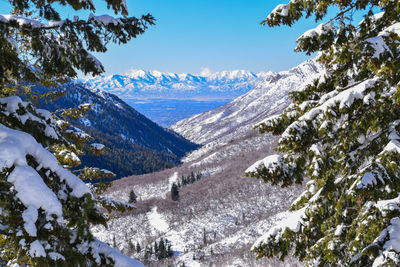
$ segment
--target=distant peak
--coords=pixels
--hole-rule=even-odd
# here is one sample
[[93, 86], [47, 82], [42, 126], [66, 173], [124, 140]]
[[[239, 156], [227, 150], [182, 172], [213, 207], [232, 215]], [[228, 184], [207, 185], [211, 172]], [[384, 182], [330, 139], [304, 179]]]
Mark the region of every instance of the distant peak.
[[125, 75], [128, 76], [130, 78], [136, 79], [140, 78], [144, 78], [146, 76], [146, 72], [142, 70], [132, 69]]
[[[259, 75], [249, 71], [241, 69], [235, 70], [228, 70], [216, 72], [211, 72], [210, 68], [203, 68], [199, 74], [181, 73], [180, 74], [169, 72], [163, 72], [156, 70], [148, 71], [136, 69], [130, 69], [125, 75], [121, 75], [117, 74], [104, 77], [97, 77], [97, 79], [103, 79], [107, 80], [126, 78], [135, 79], [133, 80], [154, 79], [173, 78], [181, 80], [197, 78], [201, 79], [204, 78], [208, 80], [225, 80], [248, 79], [255, 79], [259, 77]], [[261, 72], [263, 78], [266, 72]], [[93, 80], [92, 78], [87, 80]]]
[[152, 76], [153, 76], [157, 78], [159, 78], [163, 76], [163, 73], [157, 70], [152, 71], [150, 72]]
[[226, 71], [216, 72], [208, 76], [209, 79], [231, 79], [250, 78], [257, 78], [257, 75], [249, 71], [245, 70], [229, 70], [231, 71]]

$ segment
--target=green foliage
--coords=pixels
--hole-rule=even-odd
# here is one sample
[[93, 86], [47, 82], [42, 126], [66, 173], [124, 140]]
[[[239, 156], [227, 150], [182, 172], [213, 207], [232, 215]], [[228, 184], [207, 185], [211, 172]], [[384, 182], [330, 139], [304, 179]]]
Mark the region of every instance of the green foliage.
[[[110, 200], [99, 195], [110, 185], [98, 183], [89, 190], [82, 181], [67, 170], [79, 166], [81, 162], [78, 156], [88, 153], [96, 156], [104, 150], [104, 146], [94, 143], [92, 137], [71, 125], [68, 120], [81, 118], [92, 109], [90, 105], [81, 105], [74, 108], [61, 110], [55, 114], [34, 107], [31, 103], [22, 101], [16, 94], [37, 104], [40, 98], [32, 92], [33, 86], [38, 84], [48, 87], [56, 87], [74, 77], [78, 71], [95, 75], [104, 72], [104, 66], [89, 52], [105, 52], [107, 42], [124, 43], [144, 32], [148, 25], [155, 24], [152, 15], [145, 15], [140, 18], [128, 17], [125, 1], [117, 0], [106, 0], [109, 8], [122, 15], [119, 19], [109, 17], [90, 15], [86, 21], [78, 18], [62, 20], [55, 7], [60, 5], [70, 7], [76, 10], [89, 10], [95, 13], [95, 7], [92, 1], [46, 1], [14, 0], [10, 2], [12, 15], [0, 15], [0, 98], [0, 127], [2, 134], [0, 145], [2, 145], [0, 165], [0, 211], [0, 257], [10, 264], [39, 266], [114, 266], [119, 253], [95, 238], [90, 231], [90, 227], [97, 224], [106, 225], [106, 217], [99, 209], [102, 205], [107, 211], [116, 210], [121, 211], [133, 208], [130, 204]], [[83, 179], [111, 179], [116, 175], [106, 170], [91, 167], [76, 172]], [[15, 182], [25, 178], [25, 173], [29, 173], [38, 182], [29, 189], [27, 184], [17, 186]], [[40, 96], [47, 102], [63, 96], [65, 92], [46, 92]], [[21, 158], [11, 161], [13, 151], [26, 154]], [[32, 195], [25, 190], [43, 193], [43, 198]], [[32, 199], [28, 201], [27, 196], [43, 201], [40, 205]], [[47, 199], [55, 212], [43, 204]], [[41, 191], [36, 188], [39, 183]], [[54, 154], [54, 158], [48, 151]]]
[[[400, 109], [399, 105], [400, 59], [400, 1], [369, 1], [364, 0], [344, 1], [326, 0], [320, 1], [295, 0], [286, 5], [279, 5], [263, 23], [270, 26], [291, 25], [303, 16], [315, 15], [316, 21], [325, 18], [329, 7], [336, 6], [339, 11], [332, 19], [299, 37], [297, 50], [310, 54], [319, 50], [318, 60], [325, 65], [326, 70], [320, 78], [301, 91], [291, 92], [292, 103], [280, 116], [272, 118], [257, 127], [261, 133], [268, 132], [281, 136], [276, 149], [284, 155], [268, 157], [249, 168], [247, 175], [275, 184], [287, 186], [307, 180], [307, 189], [292, 205], [292, 219], [298, 222], [297, 227], [290, 227], [284, 224], [272, 229], [263, 240], [256, 244], [254, 251], [260, 257], [279, 257], [283, 259], [290, 253], [314, 266], [348, 265], [361, 266], [380, 265], [391, 266], [400, 264], [399, 244], [396, 238], [400, 231], [400, 201], [398, 195], [400, 191], [400, 171], [398, 164], [400, 157]], [[355, 12], [363, 12], [365, 18], [358, 26], [354, 26], [351, 15]], [[383, 11], [378, 15], [373, 15], [376, 9]]]
[[110, 42], [121, 44], [126, 43], [144, 32], [147, 27], [154, 24], [154, 19], [150, 14], [144, 15], [140, 18], [127, 17], [128, 13], [123, 1], [107, 0], [108, 7], [114, 10], [116, 14], [121, 13], [122, 17], [116, 19], [112, 18], [112, 22], [108, 23], [91, 14], [86, 20], [76, 17], [72, 20], [68, 19], [62, 20], [55, 4], [67, 5], [76, 10], [89, 10], [95, 14], [96, 9], [91, 1], [64, 1], [58, 0], [47, 3], [40, 1], [19, 0], [10, 2], [13, 8], [11, 17], [0, 17], [0, 31], [4, 34], [0, 35], [0, 83], [4, 86], [10, 84], [17, 86], [16, 80], [22, 80], [26, 82], [38, 82], [48, 87], [55, 80], [61, 82], [76, 75], [78, 69], [86, 74], [90, 73], [96, 75], [104, 72], [104, 66], [89, 52], [107, 52], [106, 44]]

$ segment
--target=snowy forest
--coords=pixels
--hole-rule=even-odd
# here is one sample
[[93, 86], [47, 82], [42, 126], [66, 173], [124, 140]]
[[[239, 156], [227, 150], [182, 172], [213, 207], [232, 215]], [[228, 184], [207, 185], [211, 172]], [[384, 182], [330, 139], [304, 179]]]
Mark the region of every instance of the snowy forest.
[[[110, 92], [96, 87], [96, 83], [82, 83], [78, 78], [79, 74], [95, 76], [97, 84], [106, 84], [111, 79], [99, 78], [106, 68], [93, 54], [106, 53], [110, 45], [123, 45], [141, 36], [158, 21], [150, 14], [129, 17], [126, 0], [105, 0], [107, 7], [116, 16], [97, 14], [95, 0], [8, 0], [9, 13], [0, 16], [0, 266], [357, 266], [400, 266], [400, 66], [400, 2], [393, 0], [295, 0], [278, 5], [261, 23], [266, 29], [294, 25], [302, 19], [314, 20], [318, 26], [305, 32], [297, 40], [295, 51], [314, 57], [289, 70], [254, 74], [241, 71], [227, 72], [211, 77], [138, 72], [115, 85]], [[128, 80], [138, 83], [167, 85], [161, 80], [165, 78], [173, 89], [168, 95], [179, 95], [185, 86], [208, 84], [207, 90], [217, 90], [222, 83], [227, 87], [213, 94], [236, 96], [230, 103], [179, 121], [168, 128], [161, 127], [124, 102], [122, 83]], [[70, 8], [73, 12], [88, 11], [87, 17], [64, 18], [61, 8]], [[189, 94], [200, 95], [202, 91], [193, 87]]]

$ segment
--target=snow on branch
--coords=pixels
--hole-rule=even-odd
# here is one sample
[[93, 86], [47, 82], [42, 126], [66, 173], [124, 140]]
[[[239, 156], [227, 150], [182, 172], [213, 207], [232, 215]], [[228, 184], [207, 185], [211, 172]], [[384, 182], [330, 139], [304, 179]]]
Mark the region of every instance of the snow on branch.
[[280, 155], [270, 155], [263, 159], [256, 162], [247, 169], [246, 170], [245, 172], [248, 173], [252, 173], [257, 171], [257, 169], [262, 168], [264, 168], [263, 167], [268, 169], [272, 172], [276, 172], [277, 170], [281, 168], [282, 160], [282, 156]]
[[121, 25], [123, 24], [120, 19], [117, 19], [109, 15], [105, 15], [95, 16], [95, 15], [91, 13], [89, 16], [88, 21], [94, 21], [99, 24], [103, 24], [103, 25], [107, 26], [111, 24], [112, 24], [115, 26]]
[[[397, 217], [390, 220], [390, 225], [382, 231], [380, 235], [371, 245], [367, 247], [367, 249], [371, 247], [378, 247], [382, 249], [382, 250], [373, 261], [372, 266], [387, 266], [392, 265], [392, 266], [400, 264], [400, 259], [398, 255], [400, 251], [400, 218]], [[360, 258], [360, 254], [358, 254], [352, 259], [352, 262], [356, 262], [359, 256]]]
[[333, 25], [329, 24], [327, 25], [324, 23], [320, 23], [316, 28], [312, 29], [309, 30], [303, 33], [297, 40], [298, 43], [301, 39], [317, 37], [318, 36], [325, 35], [332, 32], [334, 29]]
[[289, 12], [289, 5], [285, 4], [278, 4], [280, 5], [276, 6], [274, 10], [270, 13], [268, 17], [270, 18], [275, 15], [284, 16], [284, 17], [288, 16]]
[[[87, 186], [77, 177], [57, 164], [57, 159], [41, 145], [30, 135], [26, 133], [11, 129], [1, 124], [0, 125], [0, 169], [7, 168], [11, 168], [12, 166], [25, 167], [29, 167], [26, 158], [28, 155], [33, 157], [41, 167], [48, 169], [55, 173], [60, 177], [61, 181], [65, 181], [72, 191], [71, 194], [79, 198], [87, 193], [91, 194], [91, 192]], [[27, 173], [30, 172], [26, 170]]]
[[[130, 258], [122, 254], [116, 249], [111, 247], [107, 244], [97, 239], [91, 242], [87, 242], [79, 245], [81, 251], [86, 252], [91, 251], [91, 252], [95, 259], [97, 264], [101, 264], [102, 263], [101, 259], [103, 255], [107, 258], [111, 258], [114, 262], [113, 261], [113, 266], [118, 267], [144, 267], [145, 265], [138, 261]], [[112, 264], [109, 261], [108, 264]]]
[[56, 122], [49, 113], [49, 112], [44, 110], [38, 109], [36, 111], [36, 115], [29, 110], [30, 103], [22, 101], [20, 97], [16, 96], [10, 96], [5, 98], [0, 98], [0, 113], [8, 117], [12, 117], [16, 119], [23, 125], [27, 125], [28, 122], [36, 122], [45, 125], [44, 134], [48, 137], [55, 139], [59, 139], [60, 135], [57, 129], [58, 127]]
[[275, 184], [282, 183], [282, 187], [285, 187], [294, 183], [301, 183], [303, 178], [301, 169], [303, 164], [298, 164], [297, 159], [292, 158], [287, 156], [275, 155], [270, 155], [263, 159], [256, 162], [252, 165], [245, 171], [245, 175], [249, 177], [258, 178], [262, 178], [265, 182], [269, 181]]
[[[390, 36], [390, 34], [394, 34], [398, 36], [399, 38], [400, 34], [400, 22], [398, 22], [388, 27], [383, 30], [376, 36], [368, 38], [364, 41], [369, 47], [373, 49], [373, 53], [372, 58], [379, 58], [386, 53], [389, 53], [391, 57], [393, 54], [386, 42], [385, 39], [386, 38]], [[398, 51], [400, 51], [399, 48]]]
[[50, 26], [39, 21], [39, 20], [27, 18], [27, 17], [15, 15], [0, 15], [0, 22], [7, 23], [9, 23], [13, 21], [17, 23], [20, 26], [29, 26], [33, 28], [45, 28]]
[[267, 243], [271, 240], [274, 241], [278, 241], [282, 236], [285, 231], [289, 230], [295, 232], [299, 231], [303, 222], [303, 218], [305, 217], [306, 207], [292, 212], [283, 212], [276, 215], [276, 222], [274, 227], [270, 228], [268, 232], [256, 240], [251, 249], [254, 250], [261, 246], [263, 243]]
[[343, 91], [333, 91], [327, 94], [321, 98], [316, 107], [308, 111], [286, 129], [282, 135], [282, 137], [279, 142], [281, 142], [286, 139], [294, 138], [296, 140], [300, 139], [298, 135], [302, 135], [307, 130], [307, 126], [306, 122], [310, 122], [316, 119], [321, 114], [329, 112], [330, 109], [337, 105], [339, 106], [339, 109], [343, 109], [348, 108], [353, 104], [355, 100], [362, 99], [366, 96], [365, 93], [366, 90], [374, 86], [379, 80], [379, 78], [370, 79], [348, 88]]

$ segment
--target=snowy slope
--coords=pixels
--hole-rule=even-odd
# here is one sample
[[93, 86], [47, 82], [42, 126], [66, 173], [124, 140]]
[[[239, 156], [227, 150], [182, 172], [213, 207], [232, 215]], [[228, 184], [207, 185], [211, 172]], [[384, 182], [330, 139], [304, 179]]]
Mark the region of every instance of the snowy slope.
[[117, 95], [125, 100], [132, 99], [147, 99], [152, 98], [175, 99], [232, 99], [241, 95], [252, 89], [261, 80], [273, 74], [272, 72], [256, 74], [248, 71], [242, 70], [226, 71], [203, 75], [181, 74], [167, 73], [156, 71], [133, 70], [126, 75], [101, 76], [86, 80], [84, 84], [93, 90], [106, 91]]
[[267, 76], [261, 81], [257, 83], [254, 89], [243, 95], [237, 98], [232, 102], [218, 108], [192, 117], [178, 122], [172, 126], [170, 128], [193, 142], [200, 144], [206, 144], [221, 137], [226, 137], [232, 133], [236, 136], [245, 134], [257, 123], [272, 115], [280, 112], [289, 104], [288, 99], [288, 93], [293, 90], [303, 87], [317, 77], [318, 73], [322, 71], [322, 67], [314, 61], [309, 60], [292, 69]]
[[[112, 244], [116, 239], [116, 247], [131, 257], [139, 259], [149, 266], [180, 266], [183, 262], [187, 267], [207, 266], [281, 266], [277, 261], [256, 261], [254, 256], [249, 253], [250, 248], [257, 238], [271, 226], [276, 221], [274, 215], [284, 211], [297, 196], [302, 189], [296, 187], [283, 190], [276, 190], [273, 186], [263, 184], [259, 181], [243, 177], [244, 170], [250, 162], [268, 152], [269, 148], [265, 147], [244, 158], [240, 155], [229, 155], [217, 164], [221, 167], [215, 172], [210, 172], [214, 167], [214, 163], [209, 161], [193, 168], [192, 163], [187, 163], [180, 167], [152, 174], [130, 177], [117, 181], [115, 186], [107, 193], [111, 197], [126, 201], [131, 189], [138, 195], [137, 210], [129, 214], [125, 214], [110, 221], [107, 229], [103, 227], [97, 227], [93, 229], [97, 237], [103, 241]], [[151, 245], [162, 237], [168, 239], [171, 243], [176, 256], [171, 259], [159, 262], [154, 257], [146, 262], [144, 258], [144, 247]], [[204, 173], [203, 178], [193, 184], [180, 188], [180, 201], [176, 202], [170, 200], [169, 195], [165, 193], [171, 180], [177, 176], [186, 175], [191, 171]], [[129, 249], [129, 242], [139, 243], [143, 250], [139, 253]], [[285, 262], [286, 266], [297, 266], [295, 262]]]
[[[128, 248], [129, 242], [140, 243], [141, 247], [149, 246], [161, 237], [170, 240], [176, 255], [171, 259], [159, 261], [153, 257], [144, 262], [150, 266], [228, 266], [302, 266], [291, 258], [282, 263], [277, 260], [266, 260], [256, 261], [255, 256], [249, 252], [252, 245], [262, 233], [269, 229], [280, 218], [275, 216], [286, 209], [302, 190], [302, 186], [283, 189], [274, 187], [257, 180], [243, 177], [244, 170], [256, 160], [272, 152], [277, 138], [269, 135], [260, 135], [252, 129], [254, 124], [278, 112], [288, 105], [288, 92], [306, 85], [322, 69], [310, 60], [291, 70], [277, 74], [259, 83], [255, 89], [222, 108], [204, 113], [184, 121], [174, 128], [193, 140], [205, 144], [199, 149], [194, 151], [185, 157], [183, 165], [156, 173], [125, 178], [116, 182], [107, 194], [111, 197], [122, 200], [127, 200], [131, 189], [138, 195], [137, 210], [109, 221], [109, 229], [99, 227], [94, 229], [97, 237], [109, 243], [114, 239], [118, 248], [133, 257], [144, 260], [144, 251], [138, 252]], [[176, 202], [171, 200], [168, 192], [172, 182], [191, 172], [204, 174], [200, 180], [179, 189], [180, 200]]]

